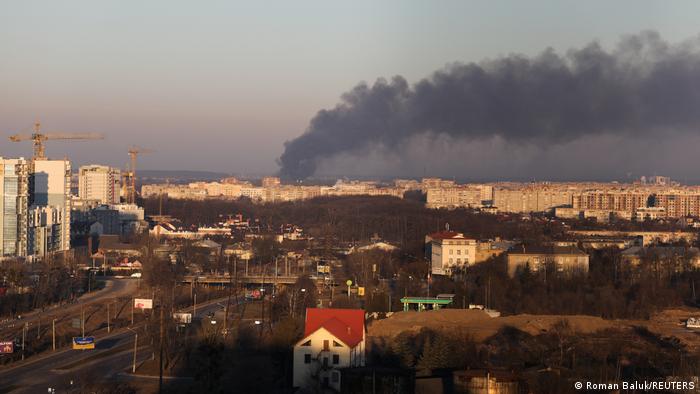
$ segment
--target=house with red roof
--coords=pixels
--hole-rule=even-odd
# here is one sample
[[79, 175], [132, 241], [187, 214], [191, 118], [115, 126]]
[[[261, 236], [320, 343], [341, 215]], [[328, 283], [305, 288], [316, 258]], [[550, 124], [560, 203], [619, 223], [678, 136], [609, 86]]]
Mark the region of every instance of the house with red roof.
[[315, 391], [319, 388], [340, 391], [341, 383], [341, 368], [365, 366], [365, 343], [366, 335], [364, 310], [354, 309], [307, 308], [306, 312], [304, 337], [294, 345], [293, 383], [294, 387], [300, 388], [302, 392], [306, 390]]

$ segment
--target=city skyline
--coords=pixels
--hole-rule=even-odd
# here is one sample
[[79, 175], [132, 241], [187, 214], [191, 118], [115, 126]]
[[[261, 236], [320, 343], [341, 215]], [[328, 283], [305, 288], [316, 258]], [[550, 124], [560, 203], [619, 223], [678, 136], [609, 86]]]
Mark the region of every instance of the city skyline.
[[[2, 18], [3, 44], [9, 54], [0, 81], [6, 88], [1, 96], [2, 139], [15, 132], [28, 131], [36, 119], [42, 121], [46, 131], [102, 132], [107, 139], [70, 144], [48, 142], [49, 158], [71, 157], [74, 166], [97, 163], [126, 168], [128, 145], [152, 147], [157, 152], [140, 158], [140, 168], [156, 170], [197, 170], [241, 174], [274, 174], [279, 168], [276, 161], [284, 152], [284, 143], [300, 136], [320, 109], [333, 109], [342, 94], [363, 81], [372, 86], [377, 79], [402, 75], [410, 86], [449, 64], [477, 62], [518, 53], [533, 59], [549, 47], [563, 57], [570, 48], [582, 48], [597, 40], [605, 50], [613, 50], [622, 37], [650, 30], [657, 31], [662, 39], [673, 45], [698, 36], [689, 9], [698, 5], [688, 2], [671, 7], [650, 3], [595, 3], [583, 11], [560, 4], [537, 3], [532, 6], [445, 2], [441, 7], [362, 4], [341, 9], [316, 3], [292, 7], [213, 3], [204, 8], [180, 4], [137, 6], [136, 2], [109, 6], [78, 2], [68, 6], [27, 2], [12, 5]], [[652, 174], [664, 174], [689, 183], [695, 182], [692, 158], [700, 138], [688, 133], [660, 140], [603, 135], [587, 136], [543, 149], [535, 145], [515, 146], [500, 137], [464, 143], [443, 136], [429, 141], [415, 141], [390, 155], [380, 149], [369, 149], [361, 155], [341, 153], [323, 162], [320, 175], [343, 175], [353, 177], [440, 176], [479, 180], [625, 180]], [[4, 143], [1, 155], [5, 157], [30, 157], [30, 145]], [[568, 18], [576, 12], [599, 18]], [[589, 160], [591, 151], [598, 153], [595, 161]], [[636, 154], [654, 149], [655, 155]], [[24, 28], [31, 19], [33, 30]]]

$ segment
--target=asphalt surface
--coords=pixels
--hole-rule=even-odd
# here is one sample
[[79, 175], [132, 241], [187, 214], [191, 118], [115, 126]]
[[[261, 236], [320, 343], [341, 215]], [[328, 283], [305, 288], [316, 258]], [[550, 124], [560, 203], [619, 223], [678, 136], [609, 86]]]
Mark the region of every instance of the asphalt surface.
[[[119, 375], [131, 371], [133, 360], [134, 332], [125, 329], [97, 339], [95, 350], [78, 350], [66, 349], [38, 356], [16, 366], [0, 370], [0, 393], [47, 393], [49, 388], [56, 389], [56, 393], [65, 392], [82, 392], [84, 382], [101, 380], [103, 378], [115, 378]], [[225, 298], [207, 302], [197, 306], [196, 318], [201, 318], [222, 309], [221, 303], [225, 302]], [[139, 346], [137, 353], [137, 363], [139, 363], [153, 356], [149, 346]], [[143, 324], [137, 324], [134, 328], [139, 334], [139, 342], [143, 339]], [[139, 378], [130, 375], [129, 380]], [[190, 307], [184, 311], [191, 311]]]
[[80, 313], [80, 307], [101, 302], [107, 299], [114, 298], [133, 293], [137, 285], [137, 281], [132, 279], [122, 279], [104, 278], [98, 277], [97, 279], [106, 281], [105, 287], [100, 290], [86, 294], [78, 298], [76, 302], [59, 305], [53, 305], [42, 310], [36, 310], [23, 314], [21, 319], [12, 319], [6, 322], [0, 323], [0, 338], [7, 338], [27, 323], [31, 326], [37, 323], [40, 318], [44, 325], [52, 319], [62, 317], [71, 314]]

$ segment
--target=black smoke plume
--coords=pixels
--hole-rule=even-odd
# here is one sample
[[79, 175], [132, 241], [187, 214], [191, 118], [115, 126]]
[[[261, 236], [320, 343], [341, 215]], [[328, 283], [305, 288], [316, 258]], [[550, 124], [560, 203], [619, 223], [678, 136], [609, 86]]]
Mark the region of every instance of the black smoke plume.
[[603, 134], [625, 134], [631, 137], [646, 136], [665, 131], [696, 132], [700, 129], [700, 36], [673, 46], [666, 42], [654, 31], [624, 37], [613, 51], [606, 51], [596, 42], [560, 55], [550, 48], [533, 58], [517, 55], [475, 63], [450, 65], [412, 86], [400, 75], [389, 81], [380, 78], [372, 86], [362, 83], [343, 95], [341, 101], [335, 108], [318, 112], [303, 135], [285, 143], [285, 150], [279, 159], [280, 175], [289, 179], [303, 179], [314, 174], [320, 161], [344, 153], [360, 155], [369, 149], [378, 148], [398, 152], [410, 138], [426, 133], [441, 134], [468, 141], [498, 136], [513, 143], [533, 143], [542, 146], [569, 142], [586, 135]]

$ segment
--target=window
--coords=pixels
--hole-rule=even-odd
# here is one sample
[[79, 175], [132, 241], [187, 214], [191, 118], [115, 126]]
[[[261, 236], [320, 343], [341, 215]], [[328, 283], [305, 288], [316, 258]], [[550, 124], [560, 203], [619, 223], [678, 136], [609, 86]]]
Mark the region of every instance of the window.
[[449, 260], [449, 264], [452, 264], [453, 263], [453, 259], [451, 257]]
[[338, 354], [334, 354], [333, 357], [332, 361], [334, 365], [340, 364], [339, 363], [339, 356]]
[[331, 379], [332, 383], [338, 383], [340, 379], [340, 373], [337, 371], [333, 371], [331, 375]]
[[323, 367], [326, 368], [328, 367], [329, 361], [328, 357], [323, 357]]
[[324, 340], [323, 343], [323, 350], [329, 350], [329, 340]]
[[304, 357], [304, 363], [306, 364], [310, 364], [311, 362], [311, 354], [305, 354]]
[[301, 346], [311, 346], [311, 340], [309, 340], [301, 344]]
[[461, 249], [457, 249], [457, 255], [461, 255]]
[[453, 249], [450, 249], [449, 252], [450, 255], [452, 255], [454, 251]]
[[336, 347], [342, 347], [342, 345], [336, 341], [334, 339], [333, 344], [333, 346]]

